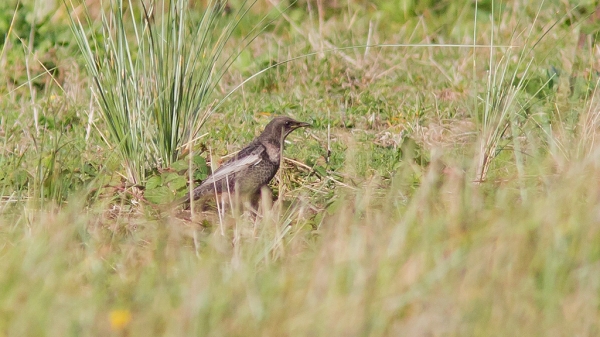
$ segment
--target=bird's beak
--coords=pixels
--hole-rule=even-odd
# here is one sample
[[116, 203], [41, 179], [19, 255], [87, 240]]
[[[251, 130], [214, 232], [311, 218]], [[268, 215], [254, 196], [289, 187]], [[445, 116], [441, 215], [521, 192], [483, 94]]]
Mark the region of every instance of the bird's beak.
[[294, 129], [300, 128], [303, 127], [310, 127], [311, 125], [310, 123], [300, 122], [299, 122], [295, 125]]

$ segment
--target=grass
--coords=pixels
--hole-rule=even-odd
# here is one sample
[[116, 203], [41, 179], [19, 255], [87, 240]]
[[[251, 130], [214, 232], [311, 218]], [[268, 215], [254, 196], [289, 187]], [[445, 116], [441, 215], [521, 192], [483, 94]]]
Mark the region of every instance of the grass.
[[[0, 15], [0, 27], [10, 27], [0, 53], [0, 193], [0, 336], [177, 335], [355, 336], [434, 335], [599, 335], [600, 259], [598, 217], [600, 213], [597, 70], [593, 7], [541, 2], [519, 5], [484, 1], [476, 6], [447, 0], [400, 7], [393, 1], [298, 2], [279, 15], [268, 2], [259, 2], [241, 22], [222, 51], [231, 52], [266, 14], [270, 22], [222, 75], [214, 95], [222, 98], [247, 78], [273, 64], [328, 48], [354, 45], [411, 44], [403, 47], [342, 49], [303, 57], [277, 66], [234, 90], [203, 124], [190, 155], [174, 161], [170, 167], [151, 167], [142, 195], [131, 189], [121, 158], [103, 138], [109, 129], [94, 99], [84, 59], [71, 32], [66, 7], [34, 14], [34, 0], [9, 7], [12, 13]], [[313, 128], [291, 134], [284, 154], [289, 158], [273, 184], [278, 199], [255, 217], [244, 214], [196, 214], [193, 222], [175, 211], [158, 211], [162, 194], [185, 192], [191, 161], [193, 179], [203, 179], [210, 168], [254, 138], [273, 115], [281, 114], [313, 123]], [[200, 4], [189, 15], [202, 16]], [[89, 1], [92, 16], [98, 4]], [[496, 48], [471, 48], [474, 44]]]

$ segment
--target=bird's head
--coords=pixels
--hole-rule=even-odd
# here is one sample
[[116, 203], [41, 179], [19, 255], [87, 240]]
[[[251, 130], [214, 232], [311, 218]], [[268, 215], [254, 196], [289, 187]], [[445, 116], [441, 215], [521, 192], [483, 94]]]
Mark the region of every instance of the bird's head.
[[311, 125], [308, 123], [300, 122], [288, 117], [276, 117], [266, 126], [263, 132], [260, 136], [262, 138], [270, 138], [278, 140], [276, 141], [282, 141], [290, 133], [296, 129], [303, 127], [307, 127]]

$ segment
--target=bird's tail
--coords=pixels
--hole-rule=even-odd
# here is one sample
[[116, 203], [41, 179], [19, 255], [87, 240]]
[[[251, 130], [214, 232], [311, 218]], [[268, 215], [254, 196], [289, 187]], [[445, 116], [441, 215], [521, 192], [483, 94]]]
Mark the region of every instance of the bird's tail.
[[200, 189], [196, 188], [197, 189], [193, 190], [191, 194], [189, 193], [185, 193], [187, 194], [183, 197], [178, 199], [172, 202], [173, 207], [177, 207], [178, 206], [183, 205], [186, 210], [190, 208], [190, 203], [193, 201], [191, 200], [196, 201], [202, 203], [212, 196], [212, 195], [213, 194], [205, 193], [204, 189]]
[[175, 207], [182, 205], [184, 206], [184, 209], [189, 209], [191, 200], [190, 193], [185, 193], [187, 194], [183, 197], [176, 200], [172, 202], [172, 205]]

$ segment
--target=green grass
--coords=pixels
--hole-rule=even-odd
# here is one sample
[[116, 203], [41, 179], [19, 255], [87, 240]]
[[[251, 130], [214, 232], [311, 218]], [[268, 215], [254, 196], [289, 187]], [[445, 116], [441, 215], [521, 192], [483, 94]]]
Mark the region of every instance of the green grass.
[[[0, 58], [0, 336], [194, 335], [295, 336], [409, 336], [432, 335], [481, 336], [597, 336], [600, 332], [600, 148], [598, 144], [598, 68], [592, 5], [545, 2], [526, 4], [444, 1], [414, 2], [378, 1], [296, 2], [280, 15], [269, 3], [258, 2], [235, 29], [223, 52], [234, 53], [254, 26], [266, 16], [265, 28], [227, 69], [215, 88], [214, 99], [224, 99], [201, 127], [190, 153], [179, 153], [170, 166], [148, 161], [146, 183], [132, 188], [122, 158], [106, 140], [109, 130], [90, 89], [94, 85], [71, 31], [66, 7], [38, 10], [34, 0], [0, 4], [0, 32], [5, 32]], [[189, 178], [203, 180], [210, 168], [248, 143], [274, 115], [288, 115], [313, 124], [312, 128], [289, 135], [285, 154], [288, 160], [272, 184], [278, 198], [273, 205], [264, 204], [258, 217], [228, 211], [221, 218], [214, 212], [188, 214], [155, 205], [184, 192]], [[278, 62], [284, 62], [234, 90], [243, 80]], [[201, 4], [188, 11], [191, 18], [202, 17]], [[405, 44], [409, 46], [363, 48], [367, 44]], [[90, 1], [90, 15], [97, 14], [98, 4]], [[234, 10], [242, 1], [230, 1]]]

